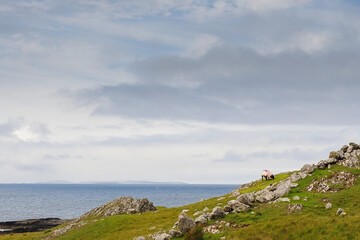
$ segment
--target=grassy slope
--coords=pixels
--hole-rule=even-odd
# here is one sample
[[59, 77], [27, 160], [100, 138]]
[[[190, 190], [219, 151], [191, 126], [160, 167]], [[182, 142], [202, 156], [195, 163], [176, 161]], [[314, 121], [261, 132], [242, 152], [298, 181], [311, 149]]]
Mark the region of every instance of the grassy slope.
[[[241, 226], [235, 229], [229, 227], [222, 233], [214, 235], [206, 234], [204, 239], [218, 239], [222, 236], [227, 236], [227, 239], [330, 239], [360, 239], [360, 182], [358, 178], [356, 185], [337, 193], [310, 193], [304, 190], [313, 179], [331, 175], [328, 170], [316, 170], [311, 176], [299, 181], [299, 186], [291, 190], [287, 197], [300, 196], [301, 200], [290, 203], [302, 203], [304, 207], [300, 214], [296, 213], [288, 215], [286, 209], [289, 203], [255, 204], [251, 209], [255, 214], [248, 213], [230, 214], [223, 219]], [[217, 201], [218, 197], [201, 202], [177, 208], [168, 208], [160, 207], [158, 212], [150, 212], [139, 215], [119, 215], [101, 219], [77, 229], [72, 230], [62, 235], [58, 239], [132, 239], [136, 236], [147, 236], [151, 233], [170, 229], [177, 220], [177, 217], [183, 209], [189, 209], [188, 215], [192, 216], [197, 210], [201, 210], [207, 207], [211, 209], [219, 204], [223, 206], [230, 200], [236, 198], [226, 195], [224, 200]], [[0, 236], [0, 240], [7, 239], [40, 239], [48, 235], [48, 232], [7, 235]], [[286, 178], [289, 174], [276, 175], [275, 180], [263, 182], [258, 181], [250, 188], [241, 191], [242, 193], [259, 190], [272, 183]], [[339, 171], [344, 170], [353, 172], [358, 177], [360, 170], [347, 168], [340, 166], [333, 166], [331, 171]], [[335, 216], [336, 211], [339, 206], [347, 212], [347, 216]], [[333, 204], [333, 209], [325, 210], [325, 197]], [[307, 197], [308, 201], [303, 201], [303, 197]], [[157, 227], [151, 231], [150, 227]]]

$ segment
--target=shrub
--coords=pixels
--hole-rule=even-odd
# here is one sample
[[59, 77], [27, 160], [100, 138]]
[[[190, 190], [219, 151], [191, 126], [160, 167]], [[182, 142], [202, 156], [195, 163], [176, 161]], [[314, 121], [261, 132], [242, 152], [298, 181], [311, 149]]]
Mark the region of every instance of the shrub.
[[205, 239], [203, 237], [203, 227], [201, 225], [197, 225], [197, 226], [193, 228], [188, 232], [185, 235], [185, 240], [201, 240]]

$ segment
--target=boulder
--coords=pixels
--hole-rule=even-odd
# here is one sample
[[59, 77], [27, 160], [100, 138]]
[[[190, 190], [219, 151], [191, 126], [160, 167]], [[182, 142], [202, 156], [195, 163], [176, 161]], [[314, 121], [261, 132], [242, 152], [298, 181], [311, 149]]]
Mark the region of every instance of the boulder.
[[290, 199], [288, 198], [279, 198], [275, 201], [278, 202], [290, 202]]
[[170, 234], [164, 233], [160, 233], [162, 234], [156, 234], [154, 237], [155, 240], [170, 240], [172, 238]]
[[287, 179], [284, 180], [278, 184], [276, 190], [274, 191], [275, 197], [276, 198], [282, 197], [284, 195], [289, 193], [290, 191], [291, 180]]
[[331, 209], [332, 208], [332, 204], [331, 203], [327, 203], [325, 206], [326, 209]]
[[201, 215], [195, 219], [195, 223], [198, 224], [206, 224], [208, 220], [206, 216], [205, 215]]
[[293, 173], [290, 177], [290, 180], [293, 182], [300, 180], [301, 180], [301, 176], [296, 172], [297, 173]]
[[241, 194], [238, 198], [237, 196], [237, 201], [244, 204], [251, 206], [254, 201], [255, 203], [255, 198], [254, 193], [243, 193], [245, 194]]
[[187, 232], [195, 226], [197, 226], [196, 225], [195, 221], [191, 218], [185, 213], [181, 213], [178, 218], [178, 227], [180, 231], [184, 233]]
[[298, 187], [299, 184], [297, 183], [290, 183], [290, 188], [293, 188]]
[[210, 216], [211, 219], [214, 219], [223, 217], [225, 214], [225, 213], [221, 207], [215, 207], [211, 213]]
[[169, 231], [169, 234], [172, 238], [177, 237], [181, 237], [183, 235], [182, 232], [172, 229]]
[[295, 196], [294, 195], [293, 200], [300, 200], [300, 197], [299, 196]]
[[108, 217], [113, 215], [124, 214], [128, 214], [141, 213], [149, 211], [153, 211], [157, 210], [154, 206], [152, 202], [150, 202], [147, 198], [141, 199], [134, 199], [130, 197], [121, 197], [119, 198], [114, 200], [107, 203], [88, 212], [84, 214], [80, 217], [80, 219], [93, 215], [99, 217]]
[[313, 164], [309, 165], [311, 164], [306, 164], [301, 168], [300, 172], [304, 172], [310, 174], [316, 169], [316, 166]]
[[256, 197], [256, 201], [262, 203], [266, 203], [271, 201], [275, 199], [276, 197], [275, 193], [270, 191], [264, 191], [264, 192]]
[[250, 206], [240, 202], [236, 200], [232, 200], [228, 202], [227, 206], [229, 206], [231, 211], [238, 213], [242, 212], [246, 212], [249, 211], [250, 207]]

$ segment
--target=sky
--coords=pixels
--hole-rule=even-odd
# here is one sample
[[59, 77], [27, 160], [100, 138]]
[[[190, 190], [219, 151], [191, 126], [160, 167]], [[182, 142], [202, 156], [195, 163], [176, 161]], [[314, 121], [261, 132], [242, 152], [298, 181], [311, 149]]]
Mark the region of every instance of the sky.
[[360, 5], [358, 1], [342, 0], [172, 0], [99, 1], [95, 0], [62, 1], [46, 0], [1, 0], [0, 8], [0, 183], [24, 183], [62, 181], [78, 182], [149, 181], [177, 181], [190, 183], [223, 184], [242, 184], [259, 178], [262, 169], [268, 169], [275, 173], [300, 169], [305, 163], [315, 163], [328, 157], [328, 153], [350, 142], [360, 142], [360, 66]]

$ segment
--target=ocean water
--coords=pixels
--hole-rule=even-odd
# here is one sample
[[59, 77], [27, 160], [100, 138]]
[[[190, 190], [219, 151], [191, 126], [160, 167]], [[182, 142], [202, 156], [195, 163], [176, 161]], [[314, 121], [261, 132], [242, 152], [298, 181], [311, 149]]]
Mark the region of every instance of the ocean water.
[[75, 218], [88, 211], [94, 208], [112, 200], [124, 196], [129, 196], [135, 198], [147, 198], [154, 203], [155, 206], [162, 206], [171, 207], [184, 205], [197, 202], [204, 198], [209, 198], [223, 195], [230, 192], [240, 185], [210, 185], [186, 184], [182, 185], [128, 184], [33, 184], [0, 184], [0, 221], [8, 221], [29, 219], [54, 217], [64, 219]]

